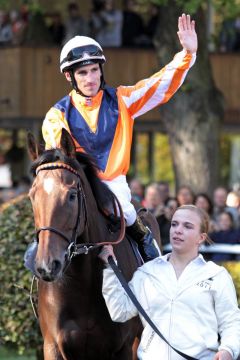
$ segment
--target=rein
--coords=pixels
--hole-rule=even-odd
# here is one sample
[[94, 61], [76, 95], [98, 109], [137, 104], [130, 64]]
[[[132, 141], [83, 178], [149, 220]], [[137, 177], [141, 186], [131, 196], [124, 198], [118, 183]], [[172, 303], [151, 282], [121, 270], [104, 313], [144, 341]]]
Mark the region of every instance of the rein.
[[[113, 203], [114, 215], [116, 216], [119, 210], [120, 218], [120, 232], [117, 240], [113, 242], [109, 241], [96, 243], [77, 243], [77, 237], [81, 235], [84, 231], [87, 226], [87, 214], [86, 197], [81, 183], [81, 179], [79, 173], [69, 165], [61, 162], [51, 163], [43, 164], [37, 167], [36, 172], [36, 177], [40, 171], [47, 170], [63, 169], [69, 171], [78, 177], [79, 181], [77, 195], [78, 193], [78, 210], [76, 222], [72, 235], [71, 240], [61, 231], [55, 228], [46, 226], [41, 227], [35, 230], [37, 243], [39, 240], [39, 235], [41, 231], [48, 231], [53, 232], [60, 236], [67, 241], [69, 245], [67, 249], [67, 258], [69, 263], [73, 257], [83, 254], [87, 254], [91, 251], [102, 246], [107, 245], [115, 245], [120, 243], [123, 239], [125, 235], [125, 222], [123, 212], [121, 206], [117, 198], [113, 193], [115, 202]], [[81, 225], [80, 216], [83, 212], [84, 216], [84, 223], [82, 227]], [[78, 231], [79, 228], [83, 230]]]

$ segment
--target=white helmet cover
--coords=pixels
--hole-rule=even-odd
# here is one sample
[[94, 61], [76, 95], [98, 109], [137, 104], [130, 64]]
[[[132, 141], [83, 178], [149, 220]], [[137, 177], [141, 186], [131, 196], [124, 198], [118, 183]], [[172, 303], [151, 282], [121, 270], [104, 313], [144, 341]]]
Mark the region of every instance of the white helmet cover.
[[60, 71], [63, 72], [70, 67], [75, 64], [79, 63], [79, 65], [86, 65], [94, 63], [99, 63], [103, 64], [106, 61], [101, 45], [93, 39], [89, 37], [83, 36], [75, 36], [66, 43], [63, 47], [61, 51], [60, 58]]

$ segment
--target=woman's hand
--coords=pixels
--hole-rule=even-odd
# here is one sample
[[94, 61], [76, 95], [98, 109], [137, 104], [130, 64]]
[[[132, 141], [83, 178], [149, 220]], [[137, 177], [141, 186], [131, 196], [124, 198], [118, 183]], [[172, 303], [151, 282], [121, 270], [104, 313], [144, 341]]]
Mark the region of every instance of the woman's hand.
[[231, 360], [233, 359], [231, 355], [228, 351], [224, 350], [219, 350], [221, 351], [217, 352], [213, 360]]
[[112, 245], [106, 245], [104, 246], [103, 246], [101, 251], [98, 256], [105, 264], [108, 264], [108, 260], [109, 256], [111, 256], [116, 260], [113, 250], [113, 249]]

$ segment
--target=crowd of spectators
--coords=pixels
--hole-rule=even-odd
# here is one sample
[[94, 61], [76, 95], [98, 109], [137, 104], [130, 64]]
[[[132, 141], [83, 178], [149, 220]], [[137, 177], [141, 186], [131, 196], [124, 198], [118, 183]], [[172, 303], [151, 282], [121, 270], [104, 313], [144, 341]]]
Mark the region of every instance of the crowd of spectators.
[[[163, 246], [169, 244], [169, 233], [172, 217], [177, 208], [182, 205], [194, 204], [198, 207], [203, 209], [208, 213], [210, 220], [209, 237], [214, 243], [221, 244], [240, 244], [240, 186], [236, 186], [230, 190], [223, 186], [218, 186], [213, 192], [212, 196], [204, 192], [194, 193], [190, 186], [185, 185], [178, 188], [180, 189], [172, 196], [168, 182], [164, 181], [153, 182], [145, 186], [143, 184], [139, 178], [132, 178], [129, 182], [132, 198], [137, 207], [144, 207], [150, 211], [156, 218], [159, 225], [161, 240]], [[10, 200], [23, 193], [27, 193], [31, 185], [31, 181], [27, 176], [22, 176], [16, 181], [11, 181], [11, 175], [7, 166], [6, 160], [0, 158], [0, 175], [1, 179], [0, 190], [0, 205]], [[218, 261], [225, 261], [235, 259], [234, 255], [227, 254], [214, 254], [211, 260]]]
[[[0, 9], [0, 45], [20, 45], [24, 44], [37, 45], [49, 44], [58, 46], [62, 46], [71, 38], [76, 35], [84, 35], [93, 37], [104, 47], [153, 47], [154, 39], [161, 9], [161, 7], [155, 4], [150, 4], [146, 15], [141, 14], [135, 0], [122, 0], [122, 8], [117, 8], [114, 0], [92, 0], [91, 12], [86, 16], [83, 15], [77, 1], [70, 1], [67, 6], [65, 13], [55, 12], [50, 13], [30, 12], [27, 5], [22, 5], [19, 9], [15, 9], [8, 12]], [[230, 19], [225, 19], [220, 26], [219, 34], [214, 36], [216, 40], [215, 50], [222, 52], [231, 52], [240, 51], [240, 15]]]
[[[210, 220], [210, 231], [209, 236], [214, 243], [223, 244], [240, 244], [240, 190], [237, 186], [229, 191], [224, 186], [218, 186], [210, 197], [207, 193], [194, 193], [190, 187], [185, 185], [179, 188], [175, 196], [171, 196], [168, 183], [163, 181], [151, 183], [145, 187], [143, 185], [139, 179], [134, 178], [129, 183], [133, 199], [140, 202], [141, 206], [146, 207], [156, 218], [159, 225], [162, 244], [163, 246], [169, 243], [169, 231], [172, 217], [177, 207], [182, 205], [193, 204], [203, 209], [208, 213]], [[230, 260], [234, 257], [230, 254], [216, 254], [211, 258], [216, 261], [225, 261]]]
[[[47, 44], [62, 46], [71, 38], [76, 35], [82, 35], [94, 37], [103, 47], [119, 47], [124, 46], [135, 47], [133, 46], [149, 47], [153, 45], [152, 43], [156, 27], [159, 7], [153, 4], [149, 10], [149, 20], [145, 22], [137, 10], [135, 0], [124, 0], [122, 10], [116, 8], [114, 0], [92, 0], [92, 8], [88, 17], [82, 15], [77, 1], [70, 1], [67, 6], [65, 17], [59, 12], [45, 14], [40, 12], [31, 13], [27, 7], [23, 6], [18, 10], [15, 9], [9, 12], [0, 9], [0, 45], [14, 45], [31, 44], [38, 45], [39, 37], [39, 33]], [[37, 38], [32, 40], [32, 28]]]
[[219, 50], [222, 52], [236, 52], [240, 51], [240, 15], [234, 18], [224, 20], [221, 27], [219, 38]]
[[26, 37], [27, 28], [29, 19], [28, 14], [28, 10], [26, 6], [22, 6], [20, 10], [12, 10], [9, 12], [0, 9], [0, 45], [21, 45], [25, 41]]

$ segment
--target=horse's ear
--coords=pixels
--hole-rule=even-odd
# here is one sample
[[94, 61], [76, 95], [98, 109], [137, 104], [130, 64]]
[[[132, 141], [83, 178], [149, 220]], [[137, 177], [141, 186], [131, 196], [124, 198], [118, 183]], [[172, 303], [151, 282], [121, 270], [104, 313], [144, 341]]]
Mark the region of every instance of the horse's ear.
[[64, 128], [62, 128], [62, 132], [61, 136], [60, 143], [61, 148], [67, 156], [72, 158], [76, 158], [76, 148], [72, 138], [68, 131]]
[[37, 143], [34, 136], [31, 132], [28, 132], [27, 135], [27, 146], [29, 155], [32, 161], [36, 160], [41, 153], [41, 151], [40, 147]]

